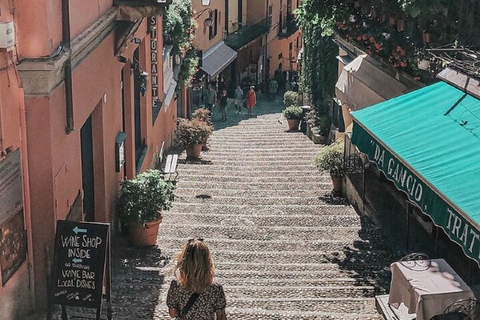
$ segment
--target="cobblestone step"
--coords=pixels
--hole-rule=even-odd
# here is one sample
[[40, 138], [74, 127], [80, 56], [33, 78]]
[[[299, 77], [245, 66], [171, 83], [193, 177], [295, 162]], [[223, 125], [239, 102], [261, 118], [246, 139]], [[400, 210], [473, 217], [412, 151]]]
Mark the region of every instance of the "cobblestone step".
[[236, 239], [265, 240], [277, 240], [290, 241], [317, 240], [328, 241], [334, 239], [342, 239], [352, 241], [361, 241], [367, 235], [359, 235], [359, 226], [352, 226], [338, 227], [328, 226], [304, 227], [262, 226], [264, 227], [245, 225], [239, 225], [235, 224], [230, 226], [224, 225], [180, 225], [176, 223], [168, 218], [164, 218], [164, 222], [160, 226], [161, 233], [159, 238], [181, 238], [188, 239], [194, 236], [199, 236], [208, 239]]
[[[202, 197], [202, 195], [210, 195], [213, 197], [230, 197], [253, 198], [267, 198], [271, 197], [276, 198], [280, 197], [285, 198], [292, 197], [292, 190], [259, 190], [254, 188], [248, 189], [229, 189], [222, 185], [218, 185], [210, 187], [205, 186], [205, 188], [184, 188], [185, 184], [182, 184], [182, 188], [177, 189], [175, 193], [178, 198], [189, 197]], [[293, 194], [303, 197], [318, 198], [318, 191], [328, 191], [332, 189], [332, 183], [315, 184], [315, 190], [310, 189], [304, 190], [296, 190]]]
[[320, 188], [325, 185], [332, 185], [330, 177], [327, 179], [320, 179], [317, 181], [307, 181], [298, 186], [293, 191], [290, 183], [265, 183], [243, 182], [222, 182], [222, 183], [211, 181], [194, 181], [186, 179], [182, 179], [177, 182], [177, 189], [175, 193], [177, 194], [189, 189], [199, 190], [208, 189], [217, 189], [240, 190], [238, 191], [247, 190], [256, 190], [261, 191], [280, 192], [289, 191], [290, 195], [295, 194], [300, 194], [304, 191], [318, 190]]
[[241, 151], [248, 147], [248, 153], [244, 151], [243, 155], [247, 157], [250, 155], [256, 155], [267, 156], [275, 154], [286, 155], [290, 155], [294, 156], [296, 153], [305, 154], [315, 154], [322, 148], [312, 148], [309, 142], [302, 143], [295, 140], [289, 141], [282, 140], [275, 142], [267, 142], [268, 138], [266, 138], [265, 142], [251, 145], [248, 140], [243, 143], [234, 144], [226, 143], [209, 143], [209, 150], [201, 153], [205, 155], [213, 155], [217, 152], [220, 152], [224, 154], [229, 153], [234, 153], [242, 155], [242, 152], [238, 152], [240, 148]]
[[[165, 222], [180, 225], [197, 225], [202, 224], [208, 217], [209, 224], [219, 226], [248, 226], [267, 227], [271, 226], [276, 227], [293, 227], [334, 226], [347, 226], [360, 224], [360, 219], [358, 216], [332, 215], [325, 216], [317, 215], [291, 215], [287, 216], [269, 215], [258, 215], [240, 216], [233, 214], [204, 214], [201, 216], [195, 213], [178, 213], [173, 215], [169, 213]], [[333, 239], [326, 242], [338, 242], [347, 245], [352, 243], [343, 239]], [[235, 245], [236, 241], [231, 241], [230, 245]], [[277, 241], [283, 244], [284, 241]], [[304, 242], [299, 245], [304, 246]], [[260, 243], [258, 245], [264, 245]]]
[[[387, 251], [374, 251], [370, 252], [348, 251], [328, 251], [322, 252], [304, 251], [300, 252], [294, 251], [260, 251], [255, 248], [246, 248], [254, 251], [240, 251], [226, 250], [222, 251], [217, 249], [214, 254], [215, 259], [226, 262], [234, 263], [237, 262], [255, 262], [262, 261], [267, 264], [282, 263], [337, 263], [341, 264], [362, 263], [382, 263], [386, 266], [395, 260], [395, 256]], [[164, 248], [164, 253], [172, 255], [178, 252], [178, 248]]]
[[199, 200], [197, 204], [188, 203], [174, 202], [172, 209], [164, 214], [167, 219], [170, 214], [181, 213], [191, 213], [200, 215], [205, 214], [226, 214], [247, 216], [252, 215], [275, 215], [279, 216], [298, 215], [305, 214], [306, 216], [319, 215], [335, 215], [358, 216], [352, 207], [343, 205], [329, 205], [324, 203], [320, 204], [283, 205], [279, 204], [258, 206], [252, 207], [241, 204], [235, 204], [215, 203]]
[[211, 175], [217, 175], [222, 176], [227, 172], [231, 175], [244, 175], [246, 171], [261, 172], [272, 172], [276, 173], [276, 176], [282, 176], [287, 173], [291, 172], [295, 172], [296, 175], [302, 175], [309, 176], [314, 173], [320, 176], [320, 174], [316, 167], [311, 163], [296, 162], [291, 164], [288, 166], [272, 162], [260, 162], [257, 164], [250, 163], [246, 164], [242, 160], [237, 162], [223, 163], [224, 164], [213, 163], [210, 165], [205, 165], [191, 166], [183, 164], [179, 165], [178, 169], [182, 171], [182, 174], [188, 175], [189, 174], [203, 174], [207, 173]]
[[[311, 204], [321, 204], [323, 203], [319, 196], [292, 196], [288, 197], [274, 196], [259, 198], [242, 198], [234, 196], [223, 196], [216, 194], [209, 194], [201, 193], [205, 196], [185, 196], [179, 195], [176, 200], [186, 203], [198, 203], [199, 199], [205, 202], [239, 204], [251, 206], [263, 205], [276, 205], [280, 204], [285, 205], [301, 205], [306, 203]], [[320, 190], [318, 194], [320, 196]], [[323, 191], [325, 193], [329, 191]]]
[[293, 273], [303, 274], [307, 273], [312, 275], [321, 274], [337, 273], [343, 276], [344, 273], [362, 274], [364, 273], [382, 277], [385, 275], [390, 276], [389, 268], [384, 263], [372, 262], [368, 264], [362, 263], [344, 263], [340, 264], [336, 263], [325, 263], [319, 264], [311, 262], [304, 263], [286, 262], [282, 263], [278, 262], [271, 264], [258, 261], [248, 262], [227, 262], [221, 261], [215, 263], [216, 269], [223, 272], [231, 271], [246, 272], [250, 271], [254, 274], [269, 272], [276, 273], [280, 276], [284, 274]]
[[300, 185], [307, 181], [311, 182], [315, 182], [317, 181], [311, 178], [312, 174], [301, 176], [292, 172], [287, 172], [281, 176], [275, 175], [262, 175], [262, 172], [258, 171], [249, 171], [242, 174], [234, 175], [226, 172], [224, 175], [216, 175], [208, 176], [207, 174], [199, 175], [200, 174], [194, 175], [184, 176], [180, 170], [179, 177], [179, 188], [181, 185], [182, 181], [194, 181], [210, 183], [212, 182], [241, 183], [267, 183], [265, 184], [280, 183], [290, 185], [292, 190], [296, 190], [292, 186]]
[[[354, 248], [350, 241], [340, 240], [333, 240], [327, 241], [319, 240], [301, 241], [288, 241], [288, 242], [280, 240], [261, 241], [251, 240], [241, 240], [219, 239], [215, 238], [213, 239], [208, 239], [208, 243], [213, 248], [218, 249], [227, 248], [228, 250], [239, 251], [246, 248], [256, 247], [263, 248], [264, 251], [285, 251], [289, 252], [298, 251], [296, 252], [306, 251], [305, 246], [308, 245], [308, 251], [323, 252], [347, 251], [352, 252], [360, 250], [364, 251], [385, 250], [385, 244], [372, 243], [369, 241], [357, 241]], [[176, 248], [180, 249], [183, 245], [186, 239], [178, 238], [169, 238], [161, 241], [164, 248]]]
[[[275, 154], [264, 154], [256, 158], [251, 157], [247, 154], [243, 157], [236, 153], [228, 152], [224, 152], [221, 150], [215, 150], [211, 149], [208, 151], [209, 158], [216, 163], [243, 162], [247, 164], [254, 164], [264, 162], [286, 162], [294, 160], [297, 160], [301, 162], [312, 162], [316, 152], [310, 153], [304, 152], [306, 153], [292, 154], [277, 153]], [[183, 164], [186, 159], [181, 158]]]

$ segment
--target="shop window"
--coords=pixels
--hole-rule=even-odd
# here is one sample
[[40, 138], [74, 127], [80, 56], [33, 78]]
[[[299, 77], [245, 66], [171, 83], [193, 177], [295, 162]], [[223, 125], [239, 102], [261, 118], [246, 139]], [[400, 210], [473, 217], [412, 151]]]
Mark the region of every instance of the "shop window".
[[218, 27], [219, 13], [217, 9], [211, 11], [210, 13], [210, 17], [212, 20], [212, 24], [209, 28], [209, 39], [212, 40], [217, 35], [218, 31]]
[[267, 24], [269, 28], [272, 26], [272, 22], [273, 10], [273, 6], [271, 5], [269, 5], [268, 10]]

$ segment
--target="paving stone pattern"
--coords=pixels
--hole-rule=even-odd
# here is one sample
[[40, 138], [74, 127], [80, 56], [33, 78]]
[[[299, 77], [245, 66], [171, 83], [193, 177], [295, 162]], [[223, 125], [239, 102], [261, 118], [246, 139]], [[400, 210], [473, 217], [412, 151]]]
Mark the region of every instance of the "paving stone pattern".
[[[156, 248], [136, 249], [129, 246], [125, 236], [114, 237], [113, 266], [113, 303], [114, 319], [169, 319], [165, 305], [166, 293], [173, 275], [170, 270], [173, 255], [178, 252], [186, 239], [196, 236], [203, 237], [211, 247], [217, 271], [216, 280], [223, 284], [227, 297], [228, 319], [260, 319], [269, 320], [294, 319], [383, 319], [374, 308], [374, 295], [388, 292], [390, 277], [387, 266], [399, 256], [392, 251], [378, 229], [367, 219], [358, 215], [344, 199], [331, 196], [331, 182], [328, 173], [320, 173], [313, 163], [313, 157], [323, 146], [313, 144], [302, 132], [288, 132], [286, 121], [281, 117], [282, 102], [279, 97], [275, 102], [260, 101], [255, 111], [257, 116], [238, 115], [229, 109], [229, 120], [220, 123], [218, 113], [214, 113], [215, 130], [210, 139], [208, 151], [203, 151], [201, 161], [191, 161], [180, 155], [178, 190], [173, 208], [164, 214]], [[76, 315], [83, 315], [86, 310], [74, 309]]]

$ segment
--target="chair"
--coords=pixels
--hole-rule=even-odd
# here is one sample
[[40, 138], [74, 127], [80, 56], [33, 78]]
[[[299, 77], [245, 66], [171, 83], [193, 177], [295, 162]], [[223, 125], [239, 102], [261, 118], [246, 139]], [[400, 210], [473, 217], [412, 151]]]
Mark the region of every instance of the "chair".
[[468, 298], [466, 299], [462, 299], [455, 301], [445, 308], [445, 312], [441, 315], [437, 315], [431, 318], [431, 320], [476, 320], [480, 319], [479, 315], [476, 311], [479, 305], [478, 301], [474, 298]]
[[476, 312], [479, 305], [478, 301], [474, 298], [469, 298], [465, 299], [462, 299], [455, 301], [448, 306], [447, 306], [445, 310], [444, 315], [455, 315], [455, 314], [463, 316], [463, 318], [453, 318], [451, 319], [474, 320], [479, 319], [478, 312]]
[[408, 261], [425, 260], [430, 260], [430, 258], [427, 254], [423, 253], [410, 253], [400, 259], [399, 261]]
[[426, 254], [425, 253], [421, 253], [415, 252], [417, 253], [412, 253], [408, 254], [400, 259], [399, 262], [404, 266], [411, 270], [420, 271], [429, 269], [431, 265], [431, 261], [430, 257]]

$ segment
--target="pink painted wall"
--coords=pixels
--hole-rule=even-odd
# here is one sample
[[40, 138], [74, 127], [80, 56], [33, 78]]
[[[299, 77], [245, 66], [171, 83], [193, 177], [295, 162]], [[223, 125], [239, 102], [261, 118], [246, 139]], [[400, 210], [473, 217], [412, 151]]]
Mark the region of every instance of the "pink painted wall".
[[62, 36], [62, 32], [61, 23], [62, 19], [61, 8], [61, 1], [38, 0], [34, 1], [28, 0], [16, 0], [14, 10], [17, 23], [16, 34], [19, 40], [17, 42], [20, 58], [27, 58], [47, 56], [54, 52], [60, 43]]
[[[296, 47], [297, 40], [295, 39], [300, 38], [300, 32], [298, 31], [288, 38], [280, 39], [278, 37], [271, 41], [268, 47], [268, 55], [271, 56], [270, 63], [270, 77], [272, 77], [275, 71], [278, 67], [279, 63], [282, 63], [283, 69], [284, 71], [289, 70], [298, 70], [298, 63], [291, 63], [289, 56], [289, 44], [292, 43], [293, 50], [292, 51], [292, 59], [297, 60], [298, 55], [300, 48]], [[280, 54], [283, 56], [279, 59]]]
[[[33, 251], [31, 250], [34, 269], [35, 296], [38, 308], [45, 307], [46, 301], [45, 261], [46, 257], [45, 251], [46, 245], [53, 249], [56, 220], [66, 218], [82, 186], [81, 144], [80, 131], [88, 117], [92, 116], [93, 150], [94, 163], [95, 221], [113, 222], [115, 212], [115, 202], [124, 172], [115, 172], [115, 140], [122, 127], [122, 117], [125, 117], [126, 130], [126, 174], [131, 179], [135, 174], [133, 103], [133, 76], [130, 70], [130, 63], [133, 59], [133, 51], [140, 46], [140, 63], [145, 71], [150, 72], [150, 40], [145, 19], [133, 36], [142, 39], [141, 45], [129, 43], [122, 53], [129, 60], [126, 64], [120, 63], [113, 53], [115, 48], [114, 33], [109, 34], [79, 65], [73, 67], [73, 107], [74, 131], [67, 135], [65, 131], [65, 88], [63, 82], [46, 97], [27, 97], [25, 101], [27, 136], [28, 145], [31, 198]], [[61, 40], [61, 1], [40, 0], [36, 1], [18, 0], [15, 4], [18, 37], [17, 46], [22, 58], [47, 56], [54, 52]], [[142, 135], [149, 149], [141, 169], [145, 170], [151, 165], [155, 149], [159, 149], [163, 140], [169, 145], [171, 134], [175, 126], [176, 116], [176, 104], [174, 100], [168, 108], [163, 107], [154, 125], [152, 119], [151, 79], [149, 80], [147, 94], [141, 98]], [[112, 5], [112, 0], [86, 0], [82, 1], [70, 1], [71, 35], [72, 39], [97, 21]], [[19, 144], [20, 140], [13, 135], [19, 133], [18, 106], [24, 102], [11, 97], [24, 97], [21, 90], [4, 97], [5, 78], [0, 72], [0, 113], [5, 109], [1, 101], [11, 101], [10, 112], [15, 104], [16, 111], [2, 128], [11, 138], [13, 144]], [[158, 51], [161, 57], [162, 47], [162, 18], [158, 18]], [[121, 72], [124, 76], [125, 96], [125, 114], [122, 114]], [[159, 75], [159, 91], [162, 92], [163, 67], [160, 58], [158, 63]], [[17, 80], [14, 72], [10, 72], [10, 81], [15, 84]], [[0, 0], [0, 5], [8, 5], [12, 1]]]
[[246, 0], [248, 1], [244, 1], [244, 7], [246, 4], [247, 20], [247, 24], [251, 25], [259, 22], [267, 18], [267, 3], [273, 4], [275, 1], [275, 3], [279, 1], [279, 0], [274, 1], [260, 0]]
[[82, 1], [70, 1], [70, 17], [71, 25], [70, 23], [71, 35], [72, 39], [77, 36], [82, 32], [89, 27], [99, 19], [107, 10], [111, 8], [113, 4], [113, 0], [84, 0]]
[[[206, 51], [215, 44], [222, 40], [223, 40], [223, 32], [225, 29], [225, 0], [211, 0], [210, 6], [206, 7], [202, 6], [200, 0], [196, 1], [193, 1], [192, 4], [194, 11], [196, 15], [206, 8], [213, 10], [218, 10], [218, 22], [217, 33], [215, 37], [209, 40], [209, 29], [204, 22], [209, 16], [208, 10], [204, 12], [194, 20], [197, 22], [196, 35], [194, 41], [195, 46], [200, 50]], [[213, 12], [212, 15], [213, 18]]]
[[[22, 318], [26, 314], [32, 310], [32, 302], [31, 295], [33, 284], [30, 280], [29, 265], [33, 259], [32, 247], [31, 226], [30, 194], [28, 185], [29, 175], [27, 168], [28, 153], [26, 147], [26, 134], [24, 93], [22, 88], [20, 80], [14, 66], [17, 61], [17, 54], [16, 50], [11, 50], [0, 55], [0, 162], [7, 153], [20, 149], [21, 159], [21, 167], [23, 182], [23, 207], [25, 228], [27, 229], [27, 245], [28, 251], [26, 261], [7, 282], [4, 286], [0, 286], [0, 310], [2, 310], [2, 319]], [[16, 21], [13, 13], [15, 9], [12, 2], [7, 0], [0, 0], [0, 7], [2, 10], [0, 17], [0, 22]]]

